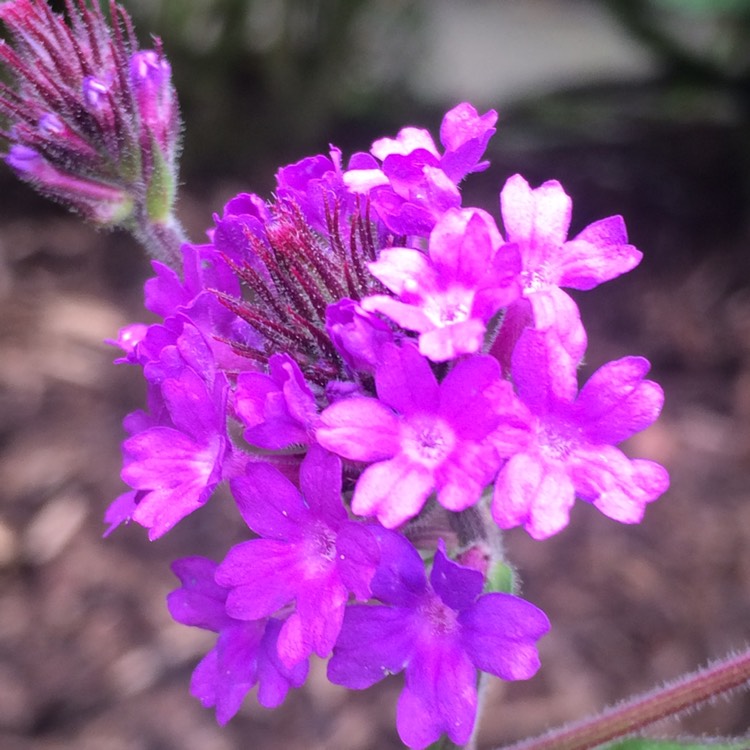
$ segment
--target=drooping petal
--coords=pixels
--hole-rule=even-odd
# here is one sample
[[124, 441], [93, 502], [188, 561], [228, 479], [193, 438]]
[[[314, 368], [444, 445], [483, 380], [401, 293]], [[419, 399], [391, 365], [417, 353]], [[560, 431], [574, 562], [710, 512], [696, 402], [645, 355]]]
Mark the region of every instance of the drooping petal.
[[557, 533], [568, 524], [570, 510], [575, 500], [573, 484], [565, 471], [555, 463], [549, 463], [529, 454], [517, 454], [508, 461], [497, 477], [492, 504], [492, 515], [499, 527], [508, 529], [522, 524], [534, 539], [544, 539]]
[[617, 277], [631, 270], [639, 264], [643, 254], [633, 246], [627, 243], [627, 236], [622, 216], [612, 216], [591, 224], [572, 240], [565, 243], [560, 259], [557, 283], [561, 286], [584, 290], [590, 289], [604, 282]]
[[663, 390], [656, 382], [643, 379], [650, 368], [649, 361], [641, 357], [628, 357], [605, 364], [596, 371], [581, 390], [576, 403], [576, 413], [591, 442], [617, 444], [649, 426], [657, 419], [664, 401]]
[[444, 732], [456, 745], [465, 745], [471, 735], [476, 717], [477, 706], [476, 669], [460, 645], [446, 638], [426, 645], [413, 656], [406, 671], [406, 681], [397, 706], [397, 728], [402, 741], [411, 748], [425, 748], [438, 739]]
[[389, 408], [376, 399], [368, 398], [352, 398], [336, 402], [323, 411], [315, 435], [319, 444], [328, 450], [348, 459], [358, 461], [377, 461], [392, 457], [398, 452], [400, 444], [400, 433], [399, 420]]
[[239, 510], [248, 527], [258, 534], [271, 539], [284, 540], [300, 538], [300, 523], [310, 515], [299, 491], [277, 468], [265, 463], [249, 463], [244, 474], [230, 482], [231, 489]]
[[512, 595], [500, 593], [492, 593], [481, 597], [469, 608], [459, 614], [458, 620], [462, 627], [462, 643], [472, 661], [477, 668], [506, 680], [525, 680], [533, 676], [541, 666], [535, 642], [550, 630], [550, 624], [546, 615], [531, 603]]
[[381, 606], [350, 605], [346, 609], [341, 631], [328, 666], [328, 677], [331, 682], [353, 689], [363, 689], [369, 687], [389, 675], [399, 673], [405, 666], [413, 646], [413, 634], [409, 626], [408, 613], [396, 608]]
[[353, 513], [360, 516], [371, 516], [376, 515], [381, 524], [387, 528], [395, 528], [419, 513], [434, 487], [434, 479], [432, 471], [420, 464], [412, 461], [401, 454], [392, 459], [373, 464], [364, 471], [357, 483], [351, 506]]
[[444, 542], [440, 540], [435, 556], [433, 567], [430, 577], [430, 582], [434, 590], [446, 605], [457, 611], [470, 607], [482, 592], [484, 580], [480, 572], [455, 563], [446, 556]]

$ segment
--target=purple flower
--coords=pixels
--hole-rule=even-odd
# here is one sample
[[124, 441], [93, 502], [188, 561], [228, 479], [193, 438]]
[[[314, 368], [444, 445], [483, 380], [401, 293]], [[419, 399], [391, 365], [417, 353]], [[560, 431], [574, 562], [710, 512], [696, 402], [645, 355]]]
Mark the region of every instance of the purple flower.
[[365, 310], [351, 299], [345, 298], [328, 306], [326, 312], [326, 330], [336, 349], [353, 372], [373, 373], [380, 360], [380, 353], [383, 346], [394, 342], [394, 336], [389, 326], [375, 315]]
[[279, 450], [294, 445], [304, 446], [310, 444], [318, 417], [316, 401], [299, 367], [289, 355], [277, 354], [269, 358], [269, 374], [254, 372], [240, 373], [233, 396], [234, 412], [246, 427], [244, 437], [249, 444], [268, 450]]
[[281, 663], [276, 652], [276, 643], [282, 622], [273, 618], [250, 621], [235, 620], [226, 613], [225, 606], [228, 590], [217, 584], [214, 579], [217, 564], [205, 558], [195, 557], [175, 561], [171, 568], [183, 586], [169, 595], [167, 599], [171, 615], [177, 622], [219, 633], [216, 645], [195, 668], [191, 682], [191, 693], [207, 707], [215, 707], [217, 721], [223, 725], [236, 714], [249, 690], [258, 684], [258, 702], [266, 708], [274, 708], [282, 703], [290, 687], [300, 687], [306, 679], [309, 664], [304, 660], [290, 669]]
[[507, 428], [517, 430], [522, 416], [509, 383], [502, 380], [498, 363], [491, 357], [477, 356], [459, 361], [439, 385], [428, 363], [409, 343], [401, 348], [391, 345], [383, 348], [381, 365], [376, 372], [376, 385], [379, 398], [349, 398], [329, 406], [321, 415], [316, 437], [322, 446], [350, 460], [370, 463], [358, 480], [352, 502], [352, 512], [364, 516], [377, 515], [379, 521], [388, 528], [396, 527], [419, 513], [430, 494], [436, 490], [438, 502], [450, 510], [459, 511], [474, 504], [499, 467], [501, 459], [490, 436]]
[[428, 583], [420, 556], [410, 543], [398, 534], [380, 532], [381, 563], [371, 583], [373, 596], [388, 606], [349, 605], [328, 669], [329, 680], [353, 689], [365, 689], [392, 673], [405, 672], [405, 684], [397, 706], [397, 728], [402, 741], [411, 748], [425, 748], [445, 733], [456, 745], [464, 745], [471, 736], [477, 712], [477, 669], [507, 680], [529, 679], [540, 667], [535, 642], [549, 630], [549, 621], [542, 611], [523, 599], [500, 592], [482, 595], [483, 575], [448, 559], [441, 541]]
[[483, 170], [488, 163], [479, 161], [494, 130], [498, 114], [492, 110], [481, 116], [469, 103], [462, 103], [446, 114], [441, 127], [441, 139], [446, 151], [441, 155], [428, 131], [412, 127], [403, 128], [395, 139], [383, 138], [373, 142], [371, 153], [383, 164], [359, 158], [343, 175], [344, 182], [354, 192], [368, 193], [372, 204], [387, 227], [397, 235], [426, 236], [445, 211], [460, 206], [460, 194], [456, 186], [469, 173]]
[[487, 324], [492, 316], [519, 296], [518, 275], [522, 267], [516, 246], [504, 246], [494, 221], [489, 214], [479, 209], [449, 209], [439, 220], [430, 234], [428, 256], [416, 249], [404, 247], [382, 250], [377, 261], [369, 264], [370, 271], [400, 299], [381, 294], [364, 299], [363, 309], [383, 313], [404, 328], [419, 332], [419, 351], [433, 361], [441, 362], [480, 351], [484, 343]]
[[[627, 242], [627, 236], [622, 216], [612, 216], [589, 225], [572, 240], [567, 239], [572, 213], [572, 202], [558, 181], [549, 181], [534, 189], [518, 174], [506, 181], [500, 195], [502, 216], [507, 241], [518, 245], [523, 263], [523, 299], [509, 309], [509, 318], [514, 320], [500, 336], [496, 349], [504, 361], [508, 359], [515, 340], [507, 340], [508, 332], [518, 333], [526, 322], [538, 329], [554, 328], [566, 349], [577, 362], [586, 350], [586, 336], [576, 304], [560, 287], [587, 290], [629, 271], [640, 262], [643, 254]], [[524, 318], [523, 323], [516, 322], [515, 318]]]
[[636, 523], [642, 519], [646, 505], [667, 491], [669, 480], [666, 470], [655, 462], [640, 459], [630, 460], [614, 446], [650, 425], [659, 415], [663, 402], [663, 392], [659, 385], [645, 378], [650, 363], [642, 357], [628, 357], [606, 364], [595, 372], [579, 393], [576, 376], [576, 365], [553, 331], [536, 331], [528, 328], [521, 336], [513, 354], [512, 375], [519, 395], [533, 415], [531, 438], [526, 448], [512, 456], [497, 476], [491, 513], [502, 529], [522, 525], [535, 539], [550, 537], [565, 527], [576, 495], [591, 503], [607, 516], [623, 523]]
[[292, 667], [314, 653], [324, 658], [329, 655], [338, 635], [350, 592], [360, 599], [369, 598], [369, 581], [378, 562], [377, 544], [368, 527], [349, 520], [341, 499], [341, 464], [340, 459], [314, 446], [303, 461], [300, 471], [301, 492], [276, 469], [266, 464], [249, 464], [245, 475], [232, 481], [231, 487], [241, 513], [249, 527], [262, 537], [234, 546], [216, 572], [216, 583], [230, 589], [226, 605], [227, 614], [238, 620], [258, 620], [295, 605], [281, 628], [278, 639], [278, 654], [283, 664]]
[[124, 465], [121, 478], [134, 489], [142, 493], [132, 515], [133, 520], [149, 529], [149, 539], [155, 539], [163, 535], [185, 516], [205, 504], [222, 478], [222, 470], [229, 446], [226, 430], [226, 411], [227, 383], [223, 374], [218, 374], [211, 387], [191, 368], [184, 366], [179, 376], [166, 378], [160, 385], [160, 393], [166, 412], [166, 422], [149, 426], [128, 438], [123, 445]]

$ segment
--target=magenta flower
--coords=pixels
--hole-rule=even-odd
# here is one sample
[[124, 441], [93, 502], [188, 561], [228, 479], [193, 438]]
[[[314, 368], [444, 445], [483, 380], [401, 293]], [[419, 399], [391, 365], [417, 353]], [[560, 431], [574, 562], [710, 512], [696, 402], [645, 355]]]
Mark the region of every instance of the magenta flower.
[[300, 469], [301, 492], [275, 468], [265, 464], [249, 464], [245, 475], [231, 482], [232, 490], [244, 520], [261, 538], [238, 544], [229, 552], [216, 573], [217, 584], [230, 589], [226, 605], [227, 614], [238, 620], [257, 620], [281, 611], [288, 613], [278, 637], [278, 652], [282, 663], [291, 668], [314, 653], [321, 657], [329, 655], [337, 638], [350, 592], [362, 600], [369, 598], [369, 581], [378, 562], [377, 544], [368, 527], [348, 519], [341, 497], [341, 461], [318, 447], [310, 450]]
[[386, 606], [349, 605], [328, 669], [329, 680], [353, 689], [365, 689], [389, 675], [405, 671], [405, 684], [397, 707], [397, 729], [402, 740], [409, 748], [425, 748], [445, 734], [457, 745], [464, 745], [471, 736], [477, 712], [477, 670], [484, 671], [509, 681], [532, 678], [540, 666], [535, 642], [549, 630], [549, 621], [543, 612], [528, 602], [512, 595], [496, 593], [482, 595], [484, 580], [480, 572], [460, 565], [447, 558], [441, 541], [428, 583], [419, 553], [400, 534], [380, 532], [381, 563], [372, 581], [372, 594]]
[[[508, 383], [502, 379], [497, 361], [488, 356], [477, 356], [459, 361], [442, 382], [438, 383], [426, 359], [408, 342], [403, 347], [387, 346], [382, 349], [382, 362], [376, 373], [376, 385], [379, 398], [351, 398], [334, 403], [321, 414], [316, 436], [322, 446], [352, 461], [372, 463], [359, 477], [352, 501], [352, 512], [364, 516], [376, 515], [384, 526], [392, 529], [419, 513], [430, 494], [436, 490], [438, 502], [450, 510], [462, 510], [477, 502], [484, 487], [491, 481], [500, 465], [501, 458], [495, 446], [500, 443], [499, 434], [507, 429], [516, 435], [523, 420], [523, 410], [517, 402]], [[497, 443], [487, 437], [491, 435], [499, 437]]]
[[394, 343], [394, 336], [389, 326], [377, 316], [365, 310], [356, 302], [346, 297], [336, 303], [329, 305], [326, 311], [326, 330], [337, 351], [353, 373], [373, 373], [381, 359], [380, 354], [383, 345]]
[[294, 445], [304, 446], [310, 444], [318, 417], [315, 397], [296, 362], [287, 354], [275, 354], [268, 360], [269, 375], [259, 372], [245, 372], [239, 374], [233, 397], [234, 412], [245, 426], [244, 437], [249, 444], [268, 450], [278, 450]]
[[177, 622], [219, 633], [216, 645], [195, 668], [191, 682], [191, 693], [200, 700], [205, 707], [215, 707], [218, 724], [225, 724], [236, 714], [248, 692], [258, 684], [258, 703], [267, 708], [275, 708], [283, 702], [290, 687], [300, 687], [306, 679], [309, 662], [303, 661], [289, 669], [277, 658], [276, 645], [282, 622], [273, 618], [247, 622], [230, 617], [226, 612], [225, 606], [228, 590], [215, 582], [216, 563], [205, 558], [195, 557], [174, 561], [172, 569], [182, 583], [182, 587], [168, 595], [167, 601], [171, 615]]
[[572, 213], [572, 202], [558, 181], [548, 181], [533, 190], [522, 176], [515, 175], [506, 181], [500, 195], [502, 216], [507, 241], [518, 245], [523, 263], [523, 298], [508, 311], [505, 329], [495, 347], [502, 361], [508, 362], [518, 332], [528, 323], [539, 329], [554, 328], [563, 344], [574, 360], [579, 361], [586, 348], [586, 336], [576, 304], [560, 287], [587, 290], [629, 271], [640, 262], [643, 254], [627, 242], [627, 236], [622, 216], [612, 216], [589, 225], [572, 240], [567, 239]]
[[625, 523], [637, 523], [642, 519], [646, 505], [668, 490], [669, 479], [665, 469], [654, 461], [628, 458], [614, 446], [650, 425], [659, 415], [663, 402], [663, 392], [659, 385], [645, 378], [650, 363], [642, 357], [628, 357], [606, 364], [595, 372], [579, 393], [576, 378], [576, 365], [553, 332], [528, 329], [521, 336], [513, 354], [512, 374], [519, 396], [533, 415], [531, 438], [526, 448], [513, 455], [499, 473], [495, 485], [492, 514], [501, 529], [523, 525], [531, 536], [538, 539], [549, 537], [565, 527], [576, 496], [591, 503], [610, 518]]
[[491, 317], [518, 297], [520, 290], [518, 278], [521, 268], [519, 255], [515, 245], [503, 246], [502, 238], [491, 216], [480, 209], [450, 209], [440, 219], [430, 234], [428, 254], [408, 247], [381, 250], [378, 260], [368, 265], [371, 272], [400, 299], [381, 294], [364, 299], [362, 305], [365, 310], [381, 312], [405, 329], [419, 332], [419, 351], [433, 361], [441, 362], [480, 351], [484, 343], [487, 324]]
[[205, 504], [222, 478], [223, 463], [227, 455], [229, 443], [226, 433], [226, 410], [227, 384], [224, 375], [218, 375], [210, 388], [195, 371], [184, 365], [179, 376], [169, 378], [160, 384], [160, 394], [166, 412], [157, 424], [146, 421], [145, 428], [135, 433], [123, 443], [124, 465], [121, 476], [126, 483], [139, 492], [139, 499], [133, 510], [132, 519], [149, 529], [149, 539], [156, 539], [172, 528], [179, 520]]
[[489, 163], [480, 160], [495, 129], [497, 114], [493, 109], [481, 116], [469, 103], [462, 103], [446, 114], [441, 125], [441, 141], [446, 151], [441, 155], [428, 131], [412, 127], [403, 128], [395, 138], [382, 138], [373, 143], [371, 153], [382, 165], [374, 159], [369, 161], [358, 155], [343, 176], [345, 184], [355, 193], [367, 193], [378, 214], [390, 231], [398, 235], [426, 236], [445, 211], [460, 206], [461, 196], [456, 186], [468, 173], [482, 171]]

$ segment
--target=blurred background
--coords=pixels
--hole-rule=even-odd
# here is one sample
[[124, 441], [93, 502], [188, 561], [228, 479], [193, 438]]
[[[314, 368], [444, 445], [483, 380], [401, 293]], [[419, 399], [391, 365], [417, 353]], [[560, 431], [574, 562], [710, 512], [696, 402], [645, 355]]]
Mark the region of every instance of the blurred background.
[[[490, 748], [576, 717], [705, 663], [748, 642], [750, 615], [750, 0], [124, 0], [146, 47], [151, 33], [162, 38], [173, 68], [186, 122], [180, 215], [197, 242], [227, 198], [241, 190], [268, 193], [277, 166], [338, 144], [348, 154], [409, 123], [437, 131], [443, 113], [461, 100], [500, 111], [498, 132], [488, 148], [491, 169], [466, 181], [464, 203], [497, 212], [497, 194], [506, 177], [519, 171], [533, 184], [558, 178], [574, 200], [573, 233], [603, 216], [621, 212], [645, 260], [633, 273], [577, 297], [591, 338], [583, 378], [606, 361], [631, 354], [647, 355], [667, 395], [663, 418], [626, 447], [630, 454], [658, 459], [670, 469], [674, 485], [637, 527], [623, 527], [580, 505], [569, 528], [551, 541], [535, 544], [521, 530], [507, 534], [508, 545], [524, 583], [523, 594], [549, 614], [554, 629], [542, 642], [543, 670], [529, 683], [494, 685], [482, 724], [481, 747]], [[202, 554], [218, 559], [243, 534], [229, 503], [217, 498], [160, 541], [150, 544], [141, 528], [129, 527], [101, 540], [103, 510], [123, 488], [118, 478], [122, 416], [143, 405], [141, 375], [110, 363], [116, 352], [102, 342], [131, 320], [143, 320], [142, 285], [151, 270], [141, 250], [126, 235], [97, 233], [38, 197], [0, 168], [0, 745], [9, 750], [268, 750], [279, 748], [377, 750], [400, 747], [393, 727], [398, 678], [359, 694], [327, 685], [324, 664], [314, 663], [309, 684], [272, 713], [248, 701], [238, 717], [222, 729], [188, 692], [190, 672], [213, 638], [171, 622], [163, 598], [176, 584], [168, 564], [178, 556]], [[747, 734], [750, 699], [746, 694], [653, 729], [663, 734]]]

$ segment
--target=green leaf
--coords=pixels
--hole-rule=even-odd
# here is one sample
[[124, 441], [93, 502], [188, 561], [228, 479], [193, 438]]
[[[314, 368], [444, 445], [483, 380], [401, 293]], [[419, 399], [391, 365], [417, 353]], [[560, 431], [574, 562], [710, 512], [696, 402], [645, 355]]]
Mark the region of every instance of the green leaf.
[[605, 746], [607, 750], [748, 750], [750, 746], [750, 740], [729, 740], [723, 739], [698, 741], [694, 740], [665, 740], [642, 738], [633, 738]]

